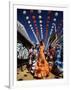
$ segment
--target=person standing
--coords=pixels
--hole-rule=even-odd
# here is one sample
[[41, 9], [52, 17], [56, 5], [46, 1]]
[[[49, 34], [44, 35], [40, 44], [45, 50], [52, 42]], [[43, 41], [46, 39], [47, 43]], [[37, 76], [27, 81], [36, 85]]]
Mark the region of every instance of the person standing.
[[45, 58], [44, 52], [45, 46], [43, 42], [44, 41], [40, 41], [39, 52], [37, 62], [35, 66], [35, 71], [34, 76], [38, 78], [44, 78], [49, 75], [49, 68], [48, 63]]
[[29, 71], [31, 71], [32, 60], [33, 54], [33, 46], [31, 46], [31, 48], [29, 50]]

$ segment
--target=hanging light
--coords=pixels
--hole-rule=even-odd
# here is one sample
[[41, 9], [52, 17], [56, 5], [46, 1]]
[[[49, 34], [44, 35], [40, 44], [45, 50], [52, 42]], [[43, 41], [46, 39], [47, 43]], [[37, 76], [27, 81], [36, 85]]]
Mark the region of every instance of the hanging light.
[[38, 21], [41, 23], [42, 23], [42, 20]]
[[56, 18], [54, 18], [53, 21], [56, 21]]
[[34, 32], [33, 28], [32, 31], [33, 32]]
[[39, 15], [39, 19], [43, 18], [41, 17], [43, 16]]
[[31, 27], [32, 27], [32, 24], [28, 25]]
[[39, 28], [42, 30], [42, 27]]
[[37, 29], [38, 29], [38, 27], [34, 27]]
[[37, 25], [38, 24], [34, 24], [36, 28]]
[[41, 31], [42, 33], [42, 28]]
[[28, 21], [28, 25], [29, 24], [32, 22]]
[[54, 27], [55, 26], [52, 26], [52, 30]]
[[55, 24], [56, 23], [52, 23], [53, 27]]
[[30, 28], [33, 30], [33, 27]]
[[26, 14], [26, 11], [24, 9], [23, 14]]
[[40, 27], [42, 27], [42, 24], [40, 24]]
[[55, 16], [58, 16], [58, 12], [55, 12]]
[[27, 21], [29, 18], [27, 15], [26, 17]]

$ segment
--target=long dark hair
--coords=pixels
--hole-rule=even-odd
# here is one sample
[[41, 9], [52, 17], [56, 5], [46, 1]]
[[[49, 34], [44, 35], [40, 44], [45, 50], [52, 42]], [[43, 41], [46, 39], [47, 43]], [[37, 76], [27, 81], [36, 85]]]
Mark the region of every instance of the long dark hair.
[[43, 44], [43, 40], [41, 40], [40, 43], [41, 47]]

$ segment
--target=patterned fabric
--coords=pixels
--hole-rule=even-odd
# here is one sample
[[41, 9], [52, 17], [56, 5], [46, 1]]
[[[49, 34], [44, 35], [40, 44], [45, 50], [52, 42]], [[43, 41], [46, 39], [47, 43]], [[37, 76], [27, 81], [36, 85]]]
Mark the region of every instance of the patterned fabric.
[[61, 56], [61, 48], [59, 46], [56, 51], [56, 59], [55, 64], [60, 71], [63, 71], [63, 60], [60, 59], [62, 59]]
[[35, 66], [35, 77], [42, 78], [48, 75], [49, 73], [49, 67], [47, 62], [45, 58], [44, 51], [43, 53], [44, 49], [44, 45], [40, 45], [40, 49], [37, 62]]

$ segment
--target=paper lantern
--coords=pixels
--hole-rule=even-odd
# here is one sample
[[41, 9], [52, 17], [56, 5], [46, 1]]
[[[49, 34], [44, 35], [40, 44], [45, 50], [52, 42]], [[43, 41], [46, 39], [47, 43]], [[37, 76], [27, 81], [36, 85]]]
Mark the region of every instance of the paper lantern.
[[43, 18], [41, 17], [43, 16], [39, 15], [39, 19]]
[[54, 18], [53, 21], [56, 21], [56, 18]]
[[42, 23], [42, 20], [40, 20], [39, 23]]
[[40, 24], [40, 27], [42, 27], [42, 24]]
[[38, 29], [38, 27], [35, 27], [35, 29]]
[[38, 24], [34, 24], [35, 28], [37, 25]]
[[26, 17], [27, 21], [29, 18], [27, 15]]
[[29, 24], [32, 22], [28, 21], [28, 25]]
[[26, 11], [23, 11], [23, 14], [26, 14]]
[[58, 12], [55, 12], [55, 16], [58, 16]]
[[36, 23], [36, 20], [32, 21], [35, 23]]
[[32, 27], [32, 24], [28, 25], [31, 27]]
[[30, 28], [33, 30], [33, 27]]

